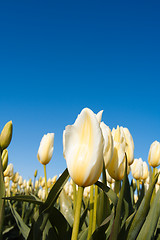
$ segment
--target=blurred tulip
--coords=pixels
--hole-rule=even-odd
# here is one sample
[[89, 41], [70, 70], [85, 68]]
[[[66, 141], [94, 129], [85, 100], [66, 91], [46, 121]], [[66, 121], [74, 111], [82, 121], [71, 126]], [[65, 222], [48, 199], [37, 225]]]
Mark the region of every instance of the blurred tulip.
[[23, 180], [22, 176], [19, 176], [19, 178], [18, 182], [19, 186], [22, 186], [23, 182]]
[[78, 116], [74, 124], [66, 126], [66, 127], [63, 133], [63, 147], [64, 157], [66, 160], [69, 173], [74, 182], [78, 185], [83, 187], [91, 185], [95, 183], [99, 178], [102, 171], [103, 161], [103, 138], [99, 123], [95, 114], [88, 108], [84, 108]]
[[108, 164], [111, 160], [113, 155], [113, 140], [111, 131], [109, 127], [103, 122], [101, 122], [100, 125], [102, 132], [104, 140], [104, 144], [103, 155], [104, 159], [105, 167], [106, 168]]
[[130, 168], [131, 166], [131, 171], [132, 175], [136, 180], [140, 180], [142, 176], [143, 170], [143, 163], [142, 158], [138, 158], [140, 159], [134, 159], [134, 161], [131, 165]]
[[2, 161], [3, 171], [5, 171], [7, 167], [8, 163], [8, 153], [7, 149], [4, 149], [2, 152]]
[[0, 146], [2, 150], [6, 148], [7, 148], [10, 143], [12, 136], [12, 129], [13, 129], [12, 125], [12, 121], [8, 121], [10, 122], [7, 122], [2, 131], [0, 135]]
[[125, 151], [127, 155], [127, 161], [130, 166], [133, 162], [134, 160], [134, 144], [133, 139], [128, 129], [129, 128], [123, 128], [124, 133], [126, 142], [126, 147]]
[[156, 167], [160, 165], [160, 143], [158, 141], [154, 141], [151, 145], [150, 148], [148, 158], [149, 165], [155, 168]]
[[144, 160], [143, 162], [143, 166], [141, 179], [144, 180], [146, 180], [147, 179], [149, 175], [148, 166], [146, 162]]
[[12, 178], [13, 174], [13, 164], [9, 164], [4, 172], [4, 177], [8, 176], [8, 177]]
[[109, 174], [106, 168], [106, 178], [108, 183], [110, 183], [110, 184], [115, 182], [115, 181]]
[[[112, 130], [113, 142], [114, 149], [113, 150], [113, 156], [110, 162], [108, 163], [107, 168], [108, 172], [112, 178], [114, 178], [116, 181], [121, 180], [123, 179], [125, 171], [125, 153], [128, 154], [129, 158], [127, 158], [127, 161], [129, 165], [131, 163], [131, 159], [130, 157], [132, 154], [128, 151], [134, 146], [130, 143], [133, 142], [130, 140], [131, 138], [128, 130], [124, 130], [124, 128], [122, 127], [117, 126], [117, 129], [113, 128]], [[127, 171], [128, 175], [130, 170], [129, 166], [128, 165]]]
[[18, 172], [14, 173], [14, 174], [12, 178], [12, 182], [14, 183], [18, 183], [19, 177], [19, 173]]
[[46, 135], [44, 135], [40, 143], [40, 145], [38, 151], [37, 157], [41, 164], [45, 165], [49, 163], [52, 157], [53, 153], [54, 136], [54, 133], [49, 133]]
[[36, 168], [34, 175], [35, 179], [37, 176], [37, 170]]

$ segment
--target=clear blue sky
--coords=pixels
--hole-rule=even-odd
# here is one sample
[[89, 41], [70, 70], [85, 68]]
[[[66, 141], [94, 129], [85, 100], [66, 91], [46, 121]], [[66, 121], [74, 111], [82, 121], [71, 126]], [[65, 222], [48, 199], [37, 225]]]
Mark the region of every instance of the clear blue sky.
[[43, 166], [37, 161], [37, 153], [40, 141], [43, 135], [49, 132], [55, 132], [55, 140], [53, 157], [47, 167], [48, 177], [60, 174], [66, 167], [66, 163], [63, 157], [62, 134], [66, 125], [73, 124], [77, 116], [84, 107], [90, 107], [95, 113], [104, 109], [103, 120], [111, 129], [119, 125], [128, 128], [133, 136], [135, 147], [135, 158], [142, 157], [143, 160], [147, 161], [150, 144], [156, 140], [160, 141], [160, 1], [155, 1], [0, 1], [0, 131], [8, 120], [13, 120], [13, 137], [9, 149], [9, 162], [14, 164], [14, 170], [19, 172], [24, 178], [28, 179], [33, 176], [35, 169], [38, 169], [38, 176], [43, 175]]

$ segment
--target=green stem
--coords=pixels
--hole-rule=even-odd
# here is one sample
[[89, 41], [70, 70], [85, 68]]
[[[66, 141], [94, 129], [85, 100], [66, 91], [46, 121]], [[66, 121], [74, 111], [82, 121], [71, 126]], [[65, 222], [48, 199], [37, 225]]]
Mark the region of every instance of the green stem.
[[137, 193], [139, 199], [140, 191], [140, 187], [139, 180], [135, 181], [137, 182]]
[[73, 181], [73, 186], [72, 184], [73, 188], [73, 207], [75, 213], [76, 205], [76, 185]]
[[156, 172], [156, 168], [154, 167], [153, 166], [152, 179], [152, 183], [154, 181], [154, 177]]
[[94, 203], [93, 216], [93, 220], [92, 233], [95, 231], [96, 227], [96, 219], [97, 205], [98, 190], [98, 186], [96, 184], [95, 186], [95, 190]]
[[119, 180], [115, 180], [115, 193], [119, 196], [120, 187], [121, 185], [121, 181]]
[[94, 205], [93, 198], [93, 187], [95, 186], [91, 185], [90, 188], [90, 203], [89, 216], [89, 220], [88, 235], [87, 240], [89, 240], [92, 234], [92, 230], [93, 216], [93, 203]]
[[44, 166], [44, 170], [45, 184], [45, 196], [47, 199], [48, 194], [47, 181], [46, 167], [46, 165], [42, 165]]
[[74, 220], [73, 227], [71, 240], [77, 240], [79, 229], [80, 218], [81, 212], [81, 207], [82, 203], [83, 193], [84, 188], [79, 186], [78, 189], [77, 197], [76, 206], [74, 217]]

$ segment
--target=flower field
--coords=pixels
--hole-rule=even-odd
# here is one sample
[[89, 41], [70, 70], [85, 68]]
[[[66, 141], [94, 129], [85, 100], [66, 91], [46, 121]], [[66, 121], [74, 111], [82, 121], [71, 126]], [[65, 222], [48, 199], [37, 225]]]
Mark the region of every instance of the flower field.
[[148, 164], [141, 159], [134, 159], [134, 142], [130, 131], [125, 127], [119, 127], [111, 129], [102, 120], [103, 110], [96, 114], [90, 108], [84, 108], [78, 116], [74, 124], [66, 126], [63, 132], [63, 154], [66, 161], [66, 168], [61, 175], [47, 179], [47, 165], [51, 160], [54, 149], [54, 133], [49, 133], [43, 136], [37, 151], [37, 158], [44, 168], [44, 175], [37, 179], [37, 170], [35, 170], [34, 179], [25, 180], [18, 172], [14, 172], [14, 163], [8, 163], [8, 152], [7, 148], [11, 143], [13, 126], [11, 121], [4, 126], [0, 136], [0, 239], [26, 239], [30, 240], [35, 239], [78, 240], [107, 240], [105, 239], [114, 240], [118, 239], [125, 240], [160, 239], [160, 180], [158, 167], [160, 164], [160, 144], [157, 140], [151, 143], [148, 156]]

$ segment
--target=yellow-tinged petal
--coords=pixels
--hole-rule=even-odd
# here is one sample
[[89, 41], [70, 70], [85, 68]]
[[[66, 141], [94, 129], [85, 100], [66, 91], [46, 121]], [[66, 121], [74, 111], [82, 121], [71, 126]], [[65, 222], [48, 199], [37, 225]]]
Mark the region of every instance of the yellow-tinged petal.
[[95, 114], [88, 108], [84, 108], [78, 116], [74, 124], [72, 125], [68, 125], [65, 129], [63, 136], [63, 141], [64, 147], [63, 145], [64, 156], [66, 160], [68, 169], [71, 177], [76, 184], [80, 186], [87, 186], [91, 185], [97, 181], [100, 176], [102, 170], [103, 162], [103, 138], [99, 123]]

